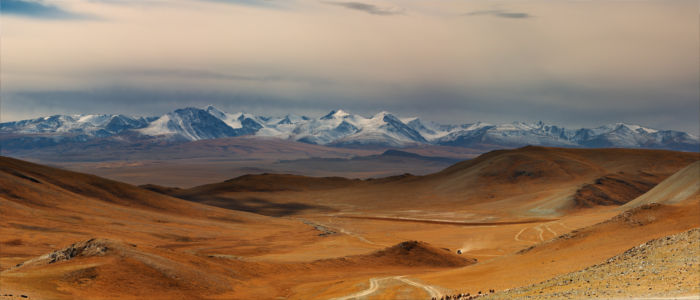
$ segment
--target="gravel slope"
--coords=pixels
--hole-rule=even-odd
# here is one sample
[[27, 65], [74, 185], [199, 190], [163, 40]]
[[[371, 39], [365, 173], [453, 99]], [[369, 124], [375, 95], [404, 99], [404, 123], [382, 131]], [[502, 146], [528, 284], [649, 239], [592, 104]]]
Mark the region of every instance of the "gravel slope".
[[601, 264], [595, 265], [582, 270], [564, 275], [533, 285], [500, 292], [486, 297], [490, 299], [561, 299], [602, 298], [643, 298], [700, 296], [700, 227], [685, 232], [649, 241], [612, 258]]

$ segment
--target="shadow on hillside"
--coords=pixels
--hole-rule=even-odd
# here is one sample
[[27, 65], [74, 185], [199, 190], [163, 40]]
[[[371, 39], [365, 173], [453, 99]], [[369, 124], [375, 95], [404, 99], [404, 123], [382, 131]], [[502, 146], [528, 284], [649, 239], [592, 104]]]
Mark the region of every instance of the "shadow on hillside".
[[261, 198], [254, 197], [236, 198], [237, 199], [217, 196], [212, 197], [189, 199], [192, 201], [213, 206], [234, 210], [250, 212], [268, 216], [281, 217], [298, 214], [304, 212], [314, 211], [316, 212], [323, 211], [325, 212], [333, 210], [329, 207], [317, 205], [311, 205], [297, 202], [279, 203], [272, 202]]

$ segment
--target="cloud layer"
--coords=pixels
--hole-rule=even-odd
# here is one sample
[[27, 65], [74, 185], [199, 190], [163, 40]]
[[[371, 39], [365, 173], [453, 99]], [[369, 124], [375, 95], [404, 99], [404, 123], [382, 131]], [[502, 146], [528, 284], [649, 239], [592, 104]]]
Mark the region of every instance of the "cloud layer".
[[349, 9], [361, 11], [371, 14], [376, 15], [393, 15], [402, 14], [402, 10], [400, 9], [389, 7], [381, 7], [371, 4], [360, 2], [336, 2], [327, 1], [323, 2], [330, 5], [334, 5], [342, 7]]
[[699, 96], [697, 1], [514, 1], [431, 1], [423, 0], [346, 2], [325, 0], [256, 1], [252, 0], [125, 0], [21, 1], [59, 12], [95, 18], [40, 17], [40, 8], [31, 13], [7, 12], [6, 5], [20, 2], [3, 0], [3, 40], [0, 46], [2, 80], [0, 116], [3, 121], [54, 113], [110, 112], [133, 114], [156, 114], [187, 105], [215, 104], [230, 111], [243, 110], [260, 113], [289, 111], [312, 115], [340, 107], [365, 115], [386, 109], [404, 115], [417, 114], [439, 122], [472, 122], [478, 120], [496, 122], [543, 120], [571, 126], [591, 126], [619, 121], [698, 133]]
[[529, 18], [533, 17], [530, 14], [522, 12], [513, 12], [497, 9], [493, 9], [489, 10], [485, 10], [475, 11], [463, 14], [466, 16], [493, 16], [503, 18], [520, 19]]
[[85, 15], [72, 12], [63, 9], [58, 6], [54, 5], [45, 4], [42, 2], [23, 0], [3, 0], [0, 4], [0, 10], [4, 14], [15, 15], [38, 19], [85, 19], [90, 17], [89, 15]]

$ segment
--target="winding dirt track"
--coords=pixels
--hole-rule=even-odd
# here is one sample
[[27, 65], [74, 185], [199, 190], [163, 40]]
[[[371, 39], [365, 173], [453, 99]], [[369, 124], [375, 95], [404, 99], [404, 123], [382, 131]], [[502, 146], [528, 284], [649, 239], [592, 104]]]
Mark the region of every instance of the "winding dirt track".
[[543, 234], [544, 232], [541, 227], [542, 227], [542, 224], [541, 224], [534, 227], [533, 227], [538, 233], [538, 237], [540, 241], [544, 241]]
[[393, 277], [386, 277], [382, 278], [370, 278], [370, 285], [368, 289], [349, 295], [341, 297], [335, 298], [330, 299], [332, 300], [341, 300], [358, 299], [362, 297], [367, 296], [377, 291], [379, 287], [379, 281], [388, 279]]
[[519, 236], [526, 230], [530, 228], [528, 227], [524, 227], [514, 236], [514, 240], [516, 241], [523, 242], [531, 243], [531, 241], [528, 241], [520, 239]]
[[[545, 241], [544, 236], [545, 230], [552, 234], [554, 238], [560, 235], [550, 226], [557, 225], [563, 228], [567, 232], [574, 229], [559, 221], [551, 221], [553, 222], [544, 223], [531, 227], [524, 227], [514, 236], [514, 240], [519, 242], [532, 243], [536, 243], [540, 241]], [[534, 241], [524, 240], [519, 237], [528, 229], [532, 229], [537, 231], [539, 241]]]
[[552, 230], [548, 224], [544, 224], [545, 229], [546, 229], [551, 233], [552, 233], [555, 238], [557, 235], [557, 231], [556, 233], [553, 229]]
[[330, 299], [333, 300], [341, 300], [360, 299], [364, 297], [368, 296], [376, 292], [381, 286], [380, 282], [391, 280], [395, 280], [400, 281], [411, 286], [424, 290], [430, 297], [440, 298], [443, 295], [434, 287], [429, 285], [425, 285], [405, 278], [406, 274], [402, 276], [385, 277], [377, 278], [370, 278], [370, 284], [369, 288], [353, 294], [341, 297], [335, 298]]
[[404, 278], [406, 276], [398, 276], [393, 278], [404, 282], [415, 287], [421, 288], [427, 292], [431, 298], [439, 298], [441, 297], [441, 293], [435, 288], [433, 286], [421, 284], [408, 279]]

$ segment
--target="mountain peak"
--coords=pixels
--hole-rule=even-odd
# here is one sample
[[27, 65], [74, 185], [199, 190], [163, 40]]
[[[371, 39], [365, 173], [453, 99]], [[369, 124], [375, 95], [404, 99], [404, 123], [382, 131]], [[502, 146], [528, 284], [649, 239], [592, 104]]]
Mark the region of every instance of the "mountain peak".
[[624, 129], [641, 133], [647, 133], [649, 134], [658, 132], [658, 130], [638, 125], [625, 123], [621, 122], [616, 123], [599, 127], [597, 128], [599, 129], [603, 129], [613, 131]]
[[324, 120], [328, 120], [336, 118], [343, 118], [349, 116], [350, 114], [340, 109], [336, 110], [333, 110], [331, 111], [326, 115], [320, 118], [320, 119]]
[[222, 111], [213, 105], [209, 104], [210, 105], [205, 106], [204, 110], [210, 112], [208, 111], [224, 112]]
[[382, 111], [375, 114], [375, 115], [370, 118], [373, 119], [381, 119], [383, 120], [388, 117], [392, 119], [395, 119], [400, 120], [397, 118], [392, 114], [386, 111]]

